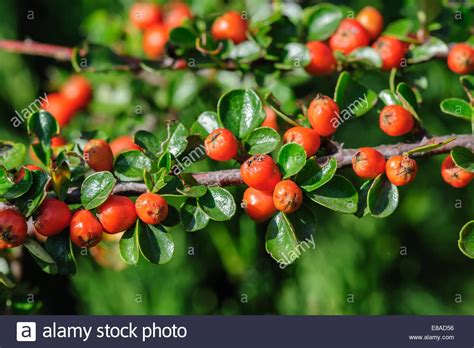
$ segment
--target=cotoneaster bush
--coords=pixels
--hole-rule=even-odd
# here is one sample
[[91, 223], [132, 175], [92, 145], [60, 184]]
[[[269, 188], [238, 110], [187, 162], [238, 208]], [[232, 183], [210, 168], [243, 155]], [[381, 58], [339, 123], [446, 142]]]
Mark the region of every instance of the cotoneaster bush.
[[[172, 258], [175, 247], [170, 228], [180, 223], [188, 232], [203, 230], [212, 221], [227, 223], [240, 208], [265, 229], [266, 251], [279, 263], [288, 263], [287, 254], [316, 231], [315, 205], [361, 218], [367, 215], [383, 218], [395, 213], [401, 194], [398, 187], [408, 185], [424, 172], [416, 163], [416, 157], [444, 153], [446, 157], [439, 174], [447, 184], [459, 189], [470, 184], [474, 175], [473, 142], [470, 134], [432, 135], [423, 126], [423, 116], [419, 112], [422, 99], [417, 86], [404, 80], [406, 67], [435, 59], [443, 59], [454, 73], [461, 74], [460, 81], [468, 99], [447, 98], [441, 102], [441, 111], [471, 123], [474, 101], [473, 40], [449, 45], [432, 33], [438, 26], [403, 19], [387, 24], [375, 8], [368, 7], [351, 17], [349, 8], [323, 3], [300, 10], [301, 22], [287, 16], [281, 7], [275, 6], [272, 15], [262, 20], [253, 20], [244, 12], [230, 11], [209, 18], [197, 16], [182, 2], [163, 7], [149, 3], [135, 3], [126, 15], [142, 40], [141, 52], [136, 57], [93, 42], [85, 42], [72, 50], [70, 59], [77, 73], [62, 85], [59, 92], [50, 94], [48, 106], [27, 116], [26, 125], [31, 145], [28, 151], [23, 144], [7, 142], [0, 143], [0, 249], [24, 246], [44, 271], [53, 274], [74, 274], [75, 256], [84, 247], [96, 254], [102, 240], [117, 240], [122, 260], [135, 266], [141, 258], [156, 264], [164, 264]], [[78, 111], [84, 110], [94, 98], [93, 86], [83, 74], [124, 70], [137, 75], [182, 69], [194, 71], [237, 71], [252, 79], [254, 88], [231, 89], [220, 96], [213, 109], [196, 116], [191, 128], [176, 119], [167, 123], [165, 134], [141, 130], [112, 139], [99, 130], [87, 130], [65, 140], [64, 133]], [[340, 127], [350, 127], [351, 120], [366, 114], [374, 108], [379, 111], [379, 120], [373, 120], [372, 125], [388, 136], [396, 138], [400, 144], [347, 149], [333, 138]], [[266, 86], [266, 77], [292, 76], [338, 76], [334, 90], [325, 96], [316, 87], [305, 100], [289, 101], [273, 95]], [[194, 159], [220, 162], [226, 169], [199, 173], [175, 168], [200, 147], [205, 155]], [[462, 228], [459, 240], [460, 251], [474, 259], [472, 220]], [[376, 70], [386, 78], [386, 89], [375, 91], [361, 81], [361, 73]], [[349, 166], [361, 180], [354, 183], [338, 170]], [[226, 186], [248, 185], [242, 197], [233, 195]], [[25, 154], [29, 151], [36, 164], [25, 164]]]

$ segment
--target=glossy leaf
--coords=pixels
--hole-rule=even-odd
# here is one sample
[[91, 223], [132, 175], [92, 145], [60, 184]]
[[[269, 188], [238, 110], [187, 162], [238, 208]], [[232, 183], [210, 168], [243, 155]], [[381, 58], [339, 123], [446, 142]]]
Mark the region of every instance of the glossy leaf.
[[396, 210], [399, 201], [399, 197], [398, 188], [387, 179], [384, 174], [380, 174], [377, 178], [375, 178], [368, 191], [367, 199], [367, 203], [368, 209], [371, 215], [378, 218], [384, 218], [392, 214]]
[[339, 118], [334, 121], [338, 127], [343, 122], [351, 118], [361, 116], [368, 112], [377, 102], [377, 94], [372, 90], [367, 88], [353, 79], [348, 72], [342, 72], [340, 75], [335, 89], [334, 100], [338, 105], [340, 110]]
[[358, 203], [358, 193], [349, 180], [344, 177], [336, 174], [327, 184], [311, 192], [307, 192], [306, 195], [313, 201], [330, 209], [344, 213], [354, 213], [357, 211]]
[[161, 143], [159, 139], [153, 134], [147, 131], [143, 130], [140, 130], [135, 133], [134, 138], [134, 142], [143, 149], [149, 154], [155, 157], [160, 153], [161, 149]]
[[396, 89], [396, 93], [402, 103], [403, 107], [408, 110], [417, 121], [421, 123], [421, 119], [417, 113], [418, 105], [417, 98], [415, 93], [411, 87], [403, 82], [398, 84]]
[[31, 173], [27, 168], [23, 168], [24, 173], [23, 177], [19, 182], [15, 182], [9, 175], [5, 168], [0, 167], [0, 198], [11, 200], [19, 197], [26, 193], [30, 188], [32, 184], [33, 178]]
[[310, 158], [312, 159], [308, 159], [304, 167], [298, 174], [296, 178], [296, 181], [303, 190], [310, 192], [315, 190], [322, 186], [331, 180], [335, 174], [337, 169], [337, 162], [335, 158], [331, 158], [323, 167], [319, 166], [315, 158]]
[[117, 158], [115, 164], [115, 174], [120, 180], [125, 181], [139, 181], [143, 180], [143, 176], [144, 170], [150, 171], [152, 166], [151, 161], [143, 152], [136, 150], [131, 150], [121, 153]]
[[273, 129], [269, 127], [260, 127], [253, 130], [250, 134], [246, 140], [246, 145], [249, 147], [248, 152], [250, 155], [261, 154], [267, 154], [275, 150], [279, 144], [281, 140], [280, 135]]
[[8, 171], [13, 169], [18, 168], [23, 164], [26, 154], [26, 146], [20, 143], [16, 143], [5, 141], [0, 141], [0, 164], [8, 170]]
[[235, 89], [237, 90], [232, 90], [221, 97], [218, 103], [218, 115], [222, 124], [233, 133], [236, 137], [240, 139], [244, 138], [248, 135], [264, 121], [265, 115], [262, 109], [262, 105], [261, 101], [257, 95], [253, 90], [245, 89]]
[[154, 264], [164, 264], [170, 261], [173, 255], [175, 246], [172, 236], [160, 225], [146, 225], [138, 230], [140, 250], [145, 259]]
[[138, 263], [140, 254], [138, 237], [139, 235], [139, 230], [143, 228], [143, 227], [139, 220], [137, 219], [136, 223], [122, 235], [119, 244], [120, 253], [122, 260], [126, 263], [130, 265], [135, 265]]
[[48, 112], [43, 110], [39, 110], [31, 115], [28, 119], [27, 126], [29, 134], [37, 137], [40, 143], [46, 146], [50, 146], [51, 140], [54, 136], [58, 135], [60, 130], [57, 122], [55, 118]]
[[347, 57], [348, 62], [355, 63], [362, 65], [366, 68], [382, 68], [382, 59], [379, 53], [374, 49], [370, 47], [361, 47], [351, 52]]
[[104, 203], [108, 198], [112, 192], [116, 183], [116, 179], [114, 177], [110, 172], [105, 171], [95, 173], [87, 177], [82, 184], [81, 189], [81, 201], [85, 209], [90, 210], [98, 207]]
[[458, 246], [462, 253], [468, 257], [472, 259], [474, 259], [474, 220], [471, 220], [463, 226], [461, 230], [459, 235]]
[[199, 207], [208, 215], [210, 219], [218, 221], [223, 221], [230, 220], [236, 211], [236, 205], [233, 197], [226, 189], [219, 187], [209, 187], [206, 193], [201, 197], [198, 200]]
[[206, 227], [209, 221], [209, 216], [197, 205], [186, 202], [181, 206], [180, 211], [180, 215], [181, 221], [184, 227], [188, 232], [192, 232], [203, 229], [205, 227]]
[[434, 57], [438, 55], [447, 55], [449, 50], [448, 45], [438, 38], [430, 36], [427, 41], [420, 45], [415, 45], [410, 49], [408, 57], [408, 62], [411, 64], [427, 61]]
[[51, 255], [46, 251], [44, 247], [31, 237], [28, 237], [25, 241], [23, 245], [30, 253], [35, 261], [40, 267], [43, 271], [49, 274], [57, 274], [58, 270], [56, 263], [53, 259]]
[[395, 93], [388, 89], [384, 89], [386, 90], [382, 90], [379, 94], [379, 98], [383, 101], [385, 105], [402, 105], [402, 104], [399, 98]]
[[383, 33], [383, 35], [388, 35], [402, 40], [406, 40], [409, 36], [409, 34], [413, 31], [414, 27], [413, 21], [409, 19], [401, 19], [392, 22], [388, 24]]
[[327, 3], [317, 5], [311, 10], [311, 14], [309, 17], [307, 25], [308, 27], [308, 41], [313, 40], [323, 41], [330, 37], [337, 28], [340, 22], [343, 18], [343, 13], [339, 7], [335, 5]]
[[63, 275], [74, 275], [76, 272], [76, 262], [73, 254], [71, 242], [69, 235], [69, 230], [67, 230], [58, 235], [53, 236], [47, 238], [45, 245], [46, 249], [52, 257], [56, 264], [58, 270], [58, 274]]
[[50, 180], [49, 176], [45, 172], [41, 171], [31, 171], [32, 179], [32, 183], [29, 190], [15, 201], [16, 205], [20, 210], [25, 217], [30, 217], [33, 213], [39, 206], [42, 202], [46, 196], [46, 188]]
[[455, 164], [460, 167], [469, 172], [474, 173], [474, 154], [470, 149], [460, 146], [455, 146], [451, 151], [451, 156]]
[[277, 156], [277, 163], [279, 166], [283, 176], [283, 178], [288, 178], [296, 174], [305, 166], [306, 160], [306, 153], [302, 146], [295, 143], [289, 143], [282, 146]]
[[210, 111], [206, 111], [201, 113], [191, 128], [191, 133], [200, 135], [203, 137], [205, 137], [214, 130], [220, 127], [218, 117], [216, 113]]
[[447, 114], [464, 120], [470, 122], [473, 118], [473, 109], [470, 104], [466, 101], [462, 99], [458, 98], [447, 98], [442, 101], [440, 105], [441, 111]]

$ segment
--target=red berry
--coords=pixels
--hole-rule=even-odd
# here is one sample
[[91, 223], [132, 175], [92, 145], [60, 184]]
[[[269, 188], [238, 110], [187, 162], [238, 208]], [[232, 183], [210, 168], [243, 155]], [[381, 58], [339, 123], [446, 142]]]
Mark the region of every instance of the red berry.
[[276, 114], [274, 110], [267, 106], [264, 106], [264, 110], [266, 114], [266, 117], [264, 121], [261, 125], [263, 127], [269, 127], [277, 131], [278, 131], [277, 115]]
[[27, 224], [25, 218], [20, 213], [15, 210], [11, 209], [5, 209], [0, 211], [0, 249], [13, 248], [21, 245], [26, 240], [27, 234]]
[[154, 24], [161, 22], [161, 18], [162, 16], [161, 11], [158, 5], [150, 3], [136, 3], [131, 6], [129, 13], [129, 18], [132, 23], [138, 28], [143, 30], [149, 27]]
[[246, 31], [247, 33], [247, 21], [243, 19], [240, 13], [235, 11], [230, 11], [217, 18], [214, 22], [212, 26], [211, 31], [213, 37], [216, 41], [225, 40], [230, 40], [237, 44], [247, 40]]
[[168, 212], [168, 205], [165, 199], [161, 196], [157, 194], [153, 193], [144, 193], [138, 197], [135, 203], [136, 212], [138, 216], [144, 223], [154, 225], [159, 224], [167, 218]]
[[42, 104], [42, 108], [50, 113], [58, 122], [59, 126], [63, 127], [69, 123], [72, 119], [74, 115], [75, 111], [74, 107], [69, 101], [69, 100], [59, 93], [53, 93], [47, 95], [46, 100]]
[[328, 45], [322, 42], [318, 41], [311, 41], [306, 44], [306, 46], [309, 51], [311, 59], [309, 64], [304, 69], [310, 74], [318, 76], [331, 74], [335, 71], [337, 64], [332, 52]]
[[92, 88], [88, 80], [84, 77], [80, 75], [74, 75], [63, 85], [60, 92], [69, 102], [74, 109], [80, 109], [86, 106], [90, 100], [92, 95]]
[[278, 167], [271, 157], [267, 155], [254, 155], [244, 162], [240, 169], [241, 176], [244, 182], [249, 186], [258, 190], [269, 192], [272, 192], [277, 183], [281, 180], [281, 173]]
[[336, 31], [329, 40], [329, 45], [333, 51], [340, 51], [347, 55], [356, 49], [361, 47], [368, 46], [370, 41], [369, 35], [365, 28], [355, 19], [344, 19], [340, 24]]
[[165, 25], [170, 31], [173, 29], [182, 25], [186, 19], [192, 19], [192, 14], [191, 10], [187, 4], [180, 2], [175, 2], [170, 4], [166, 11], [164, 21]]
[[303, 201], [303, 197], [301, 189], [294, 182], [290, 180], [283, 180], [278, 183], [275, 187], [273, 194], [273, 201], [276, 208], [280, 211], [288, 214], [296, 211], [301, 205]]
[[391, 105], [384, 107], [380, 114], [379, 125], [382, 131], [388, 135], [393, 136], [400, 136], [406, 134], [412, 130], [414, 126], [415, 122], [413, 117], [408, 110], [399, 105]]
[[399, 68], [401, 64], [406, 52], [406, 48], [405, 44], [398, 40], [394, 38], [387, 36], [382, 36], [371, 46], [378, 52], [382, 59], [383, 64], [382, 69], [385, 70], [390, 70], [393, 68]]
[[51, 144], [52, 148], [56, 148], [59, 147], [64, 146], [68, 143], [67, 142], [63, 137], [59, 136], [56, 136], [51, 139]]
[[460, 43], [453, 46], [450, 51], [448, 55], [447, 62], [449, 68], [454, 72], [458, 74], [468, 74], [474, 70], [474, 48], [464, 43]]
[[318, 133], [314, 130], [310, 128], [302, 127], [292, 127], [286, 131], [283, 137], [283, 143], [296, 143], [302, 146], [306, 153], [307, 157], [310, 157], [316, 154], [320, 146], [320, 137]]
[[205, 147], [206, 154], [212, 159], [218, 161], [227, 161], [233, 158], [237, 155], [239, 146], [237, 140], [232, 133], [228, 130], [223, 128], [219, 128], [211, 132], [206, 138], [204, 143]]
[[141, 147], [134, 143], [133, 139], [129, 136], [128, 135], [124, 135], [117, 138], [110, 142], [110, 147], [114, 157], [118, 156], [120, 153], [131, 150], [140, 150], [141, 152], [142, 148]]
[[96, 245], [100, 242], [102, 236], [103, 228], [98, 220], [90, 211], [86, 210], [78, 210], [73, 216], [71, 220], [70, 227], [70, 237], [72, 242], [76, 245], [80, 247], [92, 247]]
[[375, 8], [370, 6], [366, 6], [360, 11], [356, 17], [356, 20], [365, 28], [369, 35], [370, 39], [375, 40], [381, 32], [383, 28], [384, 21], [382, 16], [380, 12]]
[[131, 227], [135, 223], [137, 216], [134, 203], [127, 197], [115, 195], [111, 195], [98, 209], [98, 218], [106, 233], [113, 234], [125, 231]]
[[330, 98], [326, 96], [322, 96], [318, 95], [311, 103], [308, 109], [308, 118], [310, 123], [312, 127], [319, 135], [324, 136], [328, 136], [334, 133], [337, 128], [339, 112], [339, 108], [335, 102]]
[[415, 178], [417, 173], [417, 165], [416, 161], [412, 159], [407, 156], [392, 156], [386, 163], [386, 174], [388, 178], [394, 185], [398, 186], [402, 186], [412, 182]]
[[383, 155], [375, 149], [368, 147], [361, 147], [352, 158], [352, 164], [354, 172], [360, 177], [366, 179], [372, 179], [376, 177], [380, 174], [384, 173], [385, 169], [385, 159]]
[[39, 208], [38, 212], [34, 214], [33, 224], [36, 231], [43, 236], [50, 237], [59, 234], [68, 227], [71, 220], [71, 212], [68, 206], [62, 201], [52, 198], [46, 198]]
[[272, 193], [257, 190], [249, 186], [245, 191], [243, 197], [243, 206], [248, 216], [252, 219], [257, 222], [262, 222], [270, 218], [277, 210], [273, 202], [273, 197]]
[[108, 143], [103, 140], [99, 139], [92, 139], [85, 145], [84, 150], [84, 158], [91, 169], [97, 172], [100, 171], [112, 171], [113, 167], [113, 154], [111, 149]]
[[156, 59], [160, 57], [163, 53], [166, 45], [168, 41], [169, 35], [168, 31], [166, 27], [160, 24], [154, 24], [145, 30], [143, 38], [143, 49], [145, 53], [148, 57], [152, 59]]
[[471, 181], [474, 177], [474, 173], [471, 173], [457, 166], [452, 159], [452, 158], [449, 154], [444, 160], [442, 164], [441, 171], [442, 177], [445, 182], [450, 185], [456, 188], [461, 188], [467, 186]]

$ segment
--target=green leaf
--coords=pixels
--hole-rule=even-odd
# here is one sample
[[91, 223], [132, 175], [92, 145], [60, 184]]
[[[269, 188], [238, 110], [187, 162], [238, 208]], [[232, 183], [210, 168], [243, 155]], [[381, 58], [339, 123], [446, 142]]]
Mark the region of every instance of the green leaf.
[[398, 97], [395, 93], [388, 89], [384, 89], [386, 90], [382, 90], [379, 94], [379, 98], [386, 104], [384, 105], [402, 105], [402, 104]]
[[335, 158], [331, 158], [326, 165], [322, 167], [318, 165], [316, 158], [312, 158], [308, 159], [304, 167], [298, 174], [296, 178], [296, 181], [302, 189], [308, 192], [314, 191], [328, 182], [332, 179], [336, 172], [337, 168], [337, 162]]
[[290, 215], [286, 215], [280, 212], [273, 217], [268, 226], [265, 238], [266, 251], [278, 262], [281, 268], [283, 268], [292, 263], [301, 256], [301, 253], [310, 249], [314, 249], [315, 245], [314, 235], [316, 228], [316, 222], [314, 216], [310, 210], [303, 206], [297, 211]]
[[404, 154], [408, 155], [412, 155], [412, 154], [425, 152], [434, 150], [447, 144], [455, 140], [457, 138], [455, 137], [454, 137], [447, 140], [440, 142], [434, 143], [430, 143], [417, 147], [406, 152]]
[[174, 206], [170, 205], [168, 207], [168, 214], [166, 218], [161, 224], [166, 227], [171, 227], [175, 226], [180, 223], [180, 217], [179, 212]]
[[359, 218], [361, 218], [370, 213], [367, 204], [367, 198], [369, 190], [371, 187], [373, 180], [366, 180], [361, 186], [359, 190], [358, 197], [358, 206], [357, 211], [353, 214]]
[[411, 87], [407, 84], [403, 82], [397, 84], [396, 93], [402, 103], [403, 107], [408, 110], [417, 121], [421, 124], [422, 122], [417, 112], [418, 106], [417, 98], [415, 93]]
[[114, 177], [110, 172], [105, 171], [95, 173], [87, 177], [82, 184], [81, 189], [81, 201], [85, 209], [90, 210], [98, 207], [104, 203], [108, 198], [112, 192], [116, 183], [116, 179]]
[[252, 155], [259, 154], [267, 154], [275, 150], [279, 144], [281, 140], [280, 135], [273, 129], [269, 127], [260, 127], [253, 130], [246, 139], [246, 143], [249, 148], [248, 153]]
[[230, 220], [236, 211], [236, 205], [233, 197], [226, 189], [219, 187], [209, 187], [207, 191], [204, 196], [200, 197], [198, 200], [199, 205], [209, 217], [210, 219], [218, 221], [223, 221]]
[[376, 177], [368, 191], [367, 199], [367, 203], [368, 209], [371, 215], [378, 218], [384, 218], [392, 214], [398, 206], [399, 198], [398, 188], [387, 179], [384, 174], [380, 174], [380, 175]]
[[186, 202], [181, 206], [180, 211], [180, 215], [181, 221], [186, 231], [191, 232], [196, 231], [202, 229], [207, 226], [209, 220], [209, 216], [197, 205]]
[[283, 64], [279, 65], [279, 67], [289, 69], [293, 69], [297, 67], [304, 67], [308, 65], [311, 61], [311, 56], [309, 51], [305, 45], [300, 43], [292, 42], [285, 45], [284, 49]]
[[187, 28], [183, 27], [178, 27], [173, 29], [170, 33], [169, 38], [170, 42], [177, 46], [180, 46], [186, 48], [194, 48], [195, 46], [196, 37], [192, 31]]
[[469, 122], [473, 119], [473, 109], [470, 104], [466, 101], [462, 99], [458, 98], [447, 98], [442, 101], [440, 105], [441, 111], [449, 115], [465, 120]]
[[207, 186], [203, 185], [198, 185], [196, 186], [188, 186], [183, 189], [178, 189], [178, 193], [179, 192], [188, 197], [194, 198], [198, 198], [204, 196], [208, 190]]
[[27, 126], [29, 134], [37, 137], [40, 142], [43, 146], [50, 146], [51, 140], [54, 136], [58, 135], [60, 130], [57, 122], [55, 118], [48, 112], [43, 110], [39, 110], [31, 115], [28, 119]]
[[45, 172], [41, 171], [31, 171], [32, 179], [32, 183], [29, 190], [15, 201], [16, 206], [19, 208], [22, 213], [26, 218], [30, 217], [33, 213], [39, 206], [42, 202], [46, 196], [46, 188], [50, 180], [49, 176]]
[[310, 10], [311, 14], [307, 23], [308, 29], [308, 36], [307, 41], [314, 40], [323, 41], [330, 37], [337, 28], [340, 22], [343, 18], [343, 13], [341, 9], [337, 6], [329, 3], [325, 3], [314, 6], [314, 8]]
[[474, 76], [472, 75], [465, 75], [460, 77], [460, 81], [464, 89], [470, 100], [474, 99]]
[[218, 115], [220, 120], [224, 127], [230, 130], [237, 138], [242, 139], [248, 135], [264, 121], [265, 117], [265, 113], [263, 112], [261, 100], [253, 90], [247, 89], [235, 89], [237, 90], [232, 90], [225, 94], [219, 99], [218, 106]]
[[27, 168], [23, 168], [24, 172], [24, 175], [21, 181], [17, 182], [14, 181], [10, 178], [8, 173], [5, 168], [0, 166], [0, 198], [11, 200], [19, 197], [26, 193], [30, 188], [32, 184], [32, 174]]
[[93, 44], [87, 44], [82, 47], [74, 47], [71, 57], [71, 62], [75, 71], [79, 72], [83, 71], [102, 72], [113, 70], [122, 70], [128, 66], [127, 58], [120, 56], [109, 48], [104, 46]]
[[67, 196], [68, 191], [71, 181], [71, 172], [68, 163], [65, 161], [61, 163], [57, 159], [57, 167], [51, 171], [52, 183], [53, 189], [57, 197], [61, 200], [65, 200]]
[[306, 160], [306, 153], [302, 146], [298, 144], [294, 143], [289, 143], [282, 146], [277, 156], [277, 162], [282, 172], [284, 178], [288, 178], [296, 174], [305, 166]]
[[125, 181], [139, 181], [143, 180], [143, 176], [144, 170], [150, 171], [152, 166], [151, 160], [142, 152], [138, 150], [131, 150], [121, 153], [117, 158], [115, 164], [115, 174], [120, 180]]
[[0, 272], [0, 284], [2, 284], [6, 287], [8, 288], [12, 288], [15, 287], [15, 283], [6, 275], [4, 273]]
[[201, 113], [191, 128], [191, 134], [198, 134], [205, 138], [209, 134], [216, 129], [220, 128], [219, 121], [217, 114], [214, 112], [208, 111], [204, 111], [206, 112]]
[[153, 134], [144, 130], [140, 130], [135, 133], [134, 138], [134, 142], [143, 149], [150, 155], [155, 158], [156, 158], [161, 151], [161, 144], [158, 138]]
[[344, 71], [340, 75], [335, 89], [334, 100], [338, 105], [340, 109], [339, 122], [345, 122], [341, 120], [347, 120], [351, 118], [361, 116], [368, 112], [377, 102], [377, 94], [372, 90], [353, 80], [349, 73]]
[[470, 220], [472, 221], [467, 222], [462, 228], [459, 235], [458, 246], [462, 253], [468, 257], [472, 259], [474, 259], [474, 220]]
[[409, 34], [413, 31], [414, 27], [413, 21], [410, 19], [402, 19], [391, 22], [390, 24], [388, 24], [382, 35], [386, 35], [394, 37], [401, 40], [405, 40], [409, 38]]
[[143, 227], [139, 219], [137, 219], [136, 223], [122, 235], [119, 244], [120, 253], [122, 260], [126, 263], [130, 265], [137, 265], [139, 258], [139, 243], [138, 238], [140, 231]]
[[26, 146], [20, 143], [16, 143], [5, 141], [0, 141], [0, 164], [8, 170], [8, 171], [13, 169], [18, 168], [23, 164], [26, 154]]
[[186, 149], [188, 142], [187, 138], [188, 134], [188, 131], [184, 125], [178, 122], [173, 124], [169, 129], [169, 141], [167, 146], [167, 150], [173, 155], [177, 157]]
[[408, 63], [413, 64], [418, 63], [430, 60], [432, 58], [438, 55], [447, 55], [449, 51], [448, 45], [441, 40], [435, 37], [430, 36], [427, 41], [420, 45], [414, 45], [410, 50], [408, 54]]
[[71, 241], [69, 235], [69, 229], [60, 234], [47, 238], [45, 245], [46, 249], [52, 257], [56, 264], [58, 270], [58, 274], [63, 275], [74, 275], [76, 272], [76, 264], [73, 253], [72, 248]]
[[455, 164], [459, 167], [463, 169], [472, 173], [474, 173], [474, 156], [473, 152], [469, 149], [461, 146], [455, 146], [451, 151], [451, 156]]
[[351, 63], [356, 63], [362, 65], [366, 68], [381, 68], [383, 64], [382, 59], [379, 53], [374, 49], [370, 47], [361, 47], [351, 52], [347, 57], [347, 61]]
[[172, 236], [160, 225], [147, 225], [143, 228], [139, 229], [139, 237], [140, 250], [145, 259], [154, 264], [164, 264], [170, 261], [173, 255], [175, 246]]
[[262, 48], [254, 41], [250, 41], [248, 40], [232, 47], [228, 55], [229, 58], [236, 60], [242, 63], [249, 63], [256, 60], [262, 56]]
[[336, 174], [328, 183], [314, 191], [305, 193], [310, 199], [319, 204], [333, 210], [345, 213], [354, 213], [357, 211], [358, 203], [358, 192], [347, 178]]
[[56, 264], [51, 256], [36, 240], [31, 237], [28, 237], [25, 241], [23, 245], [30, 253], [38, 259], [48, 264]]

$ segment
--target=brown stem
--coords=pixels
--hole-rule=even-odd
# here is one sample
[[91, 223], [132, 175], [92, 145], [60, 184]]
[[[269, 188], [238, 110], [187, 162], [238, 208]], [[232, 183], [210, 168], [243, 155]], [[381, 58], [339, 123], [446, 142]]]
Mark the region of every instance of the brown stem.
[[[406, 152], [424, 145], [440, 143], [448, 140], [456, 137], [456, 139], [436, 149], [425, 152], [412, 154], [413, 157], [422, 157], [435, 155], [449, 152], [456, 146], [464, 146], [474, 152], [474, 137], [468, 134], [462, 135], [457, 135], [453, 134], [428, 138], [424, 138], [420, 141], [416, 143], [401, 143], [390, 145], [381, 145], [374, 148], [382, 153], [386, 158], [397, 155], [401, 155]], [[209, 186], [233, 186], [243, 184], [239, 169], [229, 169], [210, 172], [195, 173], [191, 174], [198, 184]], [[336, 153], [316, 159], [320, 165], [324, 165], [332, 157], [336, 159], [338, 163], [338, 168], [346, 167], [351, 165], [352, 158], [358, 149], [344, 149], [341, 144], [336, 147], [339, 149]], [[113, 191], [114, 194], [127, 195], [137, 195], [147, 191], [145, 184], [141, 183], [118, 183]], [[67, 199], [68, 203], [76, 203], [80, 201], [80, 188], [71, 188]]]

